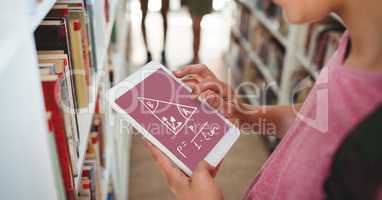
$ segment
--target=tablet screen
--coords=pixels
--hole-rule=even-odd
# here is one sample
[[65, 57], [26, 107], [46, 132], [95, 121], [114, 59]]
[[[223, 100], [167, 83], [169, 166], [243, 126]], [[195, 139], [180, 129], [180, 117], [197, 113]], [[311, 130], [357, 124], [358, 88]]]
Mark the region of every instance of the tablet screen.
[[115, 103], [137, 121], [141, 126], [161, 143], [175, 156], [193, 171], [196, 167], [199, 161], [205, 158], [205, 157], [219, 141], [229, 129], [230, 127], [219, 115], [216, 111], [212, 109], [204, 103], [190, 97], [190, 92], [162, 69], [158, 69], [132, 88], [115, 100]]

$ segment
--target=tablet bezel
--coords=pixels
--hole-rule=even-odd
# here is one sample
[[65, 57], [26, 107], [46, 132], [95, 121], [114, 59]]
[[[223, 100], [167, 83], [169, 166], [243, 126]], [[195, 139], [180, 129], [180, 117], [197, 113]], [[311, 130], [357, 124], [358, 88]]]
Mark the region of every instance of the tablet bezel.
[[[142, 81], [149, 76], [155, 72], [160, 69], [164, 70], [167, 74], [184, 87], [188, 90], [191, 91], [189, 87], [173, 75], [173, 74], [169, 69], [165, 67], [161, 64], [156, 62], [151, 62], [142, 67], [122, 81], [108, 91], [106, 99], [114, 110], [118, 113], [123, 115], [127, 119], [131, 125], [135, 128], [147, 139], [154, 145], [158, 148], [171, 160], [181, 169], [189, 176], [192, 176], [192, 170], [190, 169], [170, 151], [160, 142], [152, 135], [132, 117], [116, 104], [115, 101], [117, 99]], [[239, 129], [235, 127], [232, 123], [219, 113], [216, 114], [220, 117], [228, 124], [230, 128], [219, 141], [204, 158], [211, 166], [216, 167], [219, 163], [224, 157], [228, 151], [238, 138], [240, 135]]]

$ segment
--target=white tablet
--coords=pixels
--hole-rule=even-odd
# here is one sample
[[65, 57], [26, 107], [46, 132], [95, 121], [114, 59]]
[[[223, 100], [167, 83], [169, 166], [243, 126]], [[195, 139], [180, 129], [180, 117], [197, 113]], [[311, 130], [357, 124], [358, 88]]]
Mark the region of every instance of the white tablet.
[[217, 166], [231, 147], [239, 137], [240, 131], [217, 111], [213, 109], [206, 103], [190, 97], [191, 89], [175, 77], [167, 68], [160, 64], [155, 62], [150, 62], [108, 91], [108, 100], [114, 110], [124, 115], [134, 128], [172, 160], [177, 166], [190, 176], [200, 161], [204, 159], [212, 166]]

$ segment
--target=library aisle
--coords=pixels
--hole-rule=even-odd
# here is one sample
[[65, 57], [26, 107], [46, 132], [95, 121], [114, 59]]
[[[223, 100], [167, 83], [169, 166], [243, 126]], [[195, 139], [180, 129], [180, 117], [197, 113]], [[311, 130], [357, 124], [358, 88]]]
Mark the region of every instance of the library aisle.
[[[221, 187], [227, 200], [239, 199], [253, 179], [264, 162], [268, 155], [268, 150], [262, 138], [256, 135], [243, 135], [229, 152], [224, 160], [216, 180]], [[140, 135], [135, 133], [132, 140], [131, 162], [129, 174], [129, 200], [168, 200], [174, 198], [167, 186], [165, 181], [145, 146]], [[218, 75], [221, 80], [228, 81], [226, 64], [224, 60], [224, 53], [228, 52], [230, 36], [230, 24], [225, 22], [231, 18], [225, 13], [219, 12], [215, 12], [204, 17], [202, 24], [201, 50], [200, 54], [202, 63], [206, 63], [214, 73]], [[170, 67], [175, 68], [183, 65], [191, 61], [192, 53], [192, 29], [190, 15], [183, 9], [181, 10], [173, 10], [169, 12], [169, 17], [168, 39], [166, 47], [168, 52], [167, 58]], [[150, 12], [146, 19], [146, 24], [148, 28], [148, 40], [155, 59], [159, 60], [160, 53], [162, 46], [162, 20], [159, 12]], [[140, 26], [140, 18], [139, 12], [132, 10], [132, 39], [133, 43], [132, 54], [132, 62], [138, 66], [145, 62], [146, 57]]]
[[[330, 162], [321, 162], [321, 156], [329, 161], [328, 145], [321, 145], [320, 141], [331, 142], [333, 136], [339, 142], [337, 135], [318, 134], [308, 138], [306, 132], [329, 132], [329, 112], [353, 108], [340, 104], [329, 107], [329, 98], [318, 98], [319, 91], [328, 96], [329, 81], [325, 73], [318, 78], [320, 71], [327, 72], [325, 65], [334, 55], [338, 56], [345, 54], [345, 45], [340, 45], [340, 38], [346, 30], [344, 23], [338, 15], [328, 12], [326, 17], [320, 21], [298, 25], [287, 24], [281, 8], [271, 0], [169, 0], [167, 43], [163, 45], [163, 21], [161, 13], [161, 0], [10, 0], [2, 2], [0, 9], [0, 127], [0, 189], [1, 199], [14, 200], [170, 200], [174, 197], [143, 141], [142, 136], [132, 125], [143, 133], [187, 173], [203, 158], [217, 163], [228, 152], [215, 179], [226, 200], [240, 199], [258, 174], [260, 169], [273, 152], [273, 158], [267, 168], [293, 176], [283, 186], [297, 188], [294, 184], [301, 166], [310, 175], [297, 177], [310, 183], [299, 182], [298, 195], [307, 191], [299, 189], [313, 183], [319, 187], [315, 178], [319, 173], [311, 173], [310, 168], [328, 166]], [[216, 111], [206, 113], [202, 103], [187, 98], [185, 104], [175, 93], [164, 81], [151, 82], [131, 98], [130, 94], [136, 91], [129, 84], [129, 91], [118, 94], [127, 82], [122, 81], [150, 60], [163, 62], [162, 49], [166, 49], [167, 66], [173, 71], [193, 62], [193, 21], [199, 21], [198, 17], [192, 18], [186, 7], [195, 2], [199, 3], [196, 7], [211, 1], [212, 9], [201, 20], [201, 45], [198, 59], [204, 64], [223, 82], [231, 86], [240, 102], [230, 101], [229, 95], [218, 97], [241, 109], [239, 131], [222, 133], [230, 125], [216, 115]], [[147, 2], [148, 11], [145, 22], [150, 55], [146, 52], [141, 27], [142, 15], [141, 2]], [[280, 181], [272, 177], [275, 173], [263, 173], [258, 183], [282, 188], [266, 181]], [[317, 92], [317, 100], [311, 94], [306, 109], [299, 107], [312, 91]], [[349, 127], [355, 115], [350, 114], [340, 119]], [[349, 101], [362, 111], [365, 103], [357, 100]], [[315, 111], [309, 112], [310, 105], [316, 106], [316, 102], [324, 104], [326, 109], [317, 106]], [[294, 163], [293, 173], [278, 168], [286, 169], [290, 163]], [[239, 138], [230, 150], [227, 146], [234, 141], [235, 135]], [[303, 115], [306, 110], [316, 118], [312, 119]], [[304, 161], [301, 156], [308, 160], [301, 165], [291, 161]], [[298, 139], [298, 145], [291, 141], [292, 136]], [[347, 97], [360, 97], [349, 93]], [[311, 140], [307, 143], [303, 142], [305, 137]], [[278, 161], [288, 159], [287, 164]], [[292, 133], [285, 134], [288, 127]], [[255, 189], [266, 190], [256, 185]], [[290, 138], [280, 142], [284, 136]], [[339, 95], [346, 92], [334, 91]], [[319, 83], [318, 89], [311, 89]], [[176, 100], [168, 99], [176, 95]], [[287, 151], [281, 150], [294, 146]], [[318, 130], [323, 125], [324, 131]], [[369, 95], [366, 91], [362, 97]], [[310, 153], [302, 155], [293, 153]]]

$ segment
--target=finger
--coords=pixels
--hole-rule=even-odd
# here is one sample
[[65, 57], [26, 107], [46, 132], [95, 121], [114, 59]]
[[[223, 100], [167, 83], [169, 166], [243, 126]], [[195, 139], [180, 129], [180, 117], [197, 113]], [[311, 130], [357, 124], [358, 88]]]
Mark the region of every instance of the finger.
[[172, 163], [160, 150], [155, 147], [150, 143], [146, 141], [145, 140], [145, 145], [147, 146], [155, 161], [160, 169], [161, 173], [165, 176], [167, 182], [174, 193], [178, 193], [182, 192], [187, 189], [188, 185], [188, 180], [189, 178], [176, 167], [172, 164]]
[[197, 74], [188, 74], [190, 75], [186, 75], [182, 80], [187, 79], [193, 79], [198, 82], [203, 82], [201, 81], [208, 79], [205, 77], [201, 76]]
[[217, 166], [216, 166], [214, 170], [213, 177], [215, 177], [220, 169], [224, 159], [222, 160], [221, 160]]
[[212, 107], [215, 109], [220, 110], [218, 109], [222, 107], [222, 102], [223, 100], [219, 95], [214, 92], [210, 90], [208, 90], [204, 92], [199, 96]]
[[186, 75], [193, 74], [206, 75], [206, 73], [211, 73], [207, 67], [207, 66], [202, 64], [199, 64], [195, 65], [191, 65], [187, 66], [180, 70], [176, 71], [174, 71], [174, 75], [178, 78], [181, 78], [185, 76]]
[[216, 91], [218, 87], [216, 81], [204, 81], [197, 84], [192, 87], [192, 95], [196, 96], [197, 97], [201, 95], [203, 93], [209, 90], [211, 90], [219, 94], [221, 94], [220, 93]]
[[229, 96], [230, 95], [232, 95], [229, 89], [225, 84], [218, 80], [214, 80], [212, 81], [209, 80], [201, 82], [198, 85], [199, 92], [203, 92], [207, 90], [211, 90], [218, 94], [222, 97], [225, 98]]
[[[220, 96], [214, 92], [210, 91], [208, 92], [206, 92], [202, 93], [201, 98], [209, 105], [225, 116], [225, 117], [229, 119], [233, 117], [235, 114], [235, 110], [239, 109], [235, 103], [228, 101], [225, 100]], [[235, 119], [236, 118], [231, 119], [234, 121]]]
[[172, 168], [172, 164], [171, 162], [166, 156], [162, 154], [162, 152], [150, 143], [151, 142], [145, 141], [146, 146], [147, 146], [150, 151], [151, 154], [155, 161], [162, 170], [164, 167], [171, 166]]
[[208, 163], [207, 161], [203, 160], [199, 162], [194, 172], [194, 176], [192, 177], [198, 177], [211, 178], [215, 177], [212, 175], [215, 174], [215, 168]]
[[199, 82], [197, 80], [193, 79], [183, 79], [182, 82], [186, 84], [188, 87], [192, 88], [196, 86]]
[[211, 97], [212, 96], [220, 96], [214, 92], [210, 90], [208, 90], [203, 92], [200, 94], [200, 97], [205, 100]]
[[181, 80], [185, 83], [190, 87], [192, 88], [196, 85], [200, 83], [200, 82], [204, 80], [201, 76], [195, 75], [190, 75], [186, 76]]

